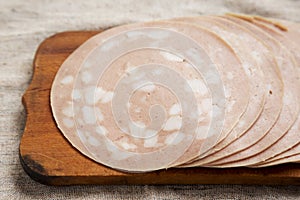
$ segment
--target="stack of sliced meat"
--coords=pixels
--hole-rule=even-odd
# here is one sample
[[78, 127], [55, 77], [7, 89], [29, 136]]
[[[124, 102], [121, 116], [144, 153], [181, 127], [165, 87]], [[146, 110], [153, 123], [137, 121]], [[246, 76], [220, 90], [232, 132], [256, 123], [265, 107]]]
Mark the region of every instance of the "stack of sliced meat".
[[300, 82], [299, 78], [300, 72], [300, 24], [279, 20], [243, 15], [230, 14], [223, 16], [200, 16], [126, 25], [113, 28], [98, 34], [88, 40], [72, 53], [61, 66], [54, 80], [51, 91], [51, 104], [54, 117], [59, 128], [72, 145], [82, 153], [97, 162], [115, 169], [132, 172], [143, 172], [176, 167], [237, 167], [241, 166], [254, 167], [261, 167], [290, 162], [300, 162]]

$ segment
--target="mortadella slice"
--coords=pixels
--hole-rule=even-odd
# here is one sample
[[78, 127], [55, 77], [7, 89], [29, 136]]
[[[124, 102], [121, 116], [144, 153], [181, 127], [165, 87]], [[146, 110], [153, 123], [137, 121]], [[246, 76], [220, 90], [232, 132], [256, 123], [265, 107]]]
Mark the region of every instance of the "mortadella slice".
[[[254, 144], [265, 135], [276, 121], [281, 110], [282, 104], [282, 84], [280, 75], [272, 56], [270, 57], [268, 49], [258, 40], [244, 28], [226, 20], [214, 17], [201, 17], [195, 18], [194, 22], [202, 26], [206, 24], [206, 26], [210, 26], [213, 31], [215, 32], [232, 46], [238, 56], [244, 59], [244, 65], [249, 66], [249, 62], [254, 64], [250, 64], [250, 70], [256, 71], [255, 66], [265, 66], [261, 68], [264, 73], [266, 84], [266, 88], [259, 90], [264, 92], [267, 98], [262, 112], [258, 119], [255, 123], [249, 130], [237, 127], [237, 133], [233, 128], [233, 132], [226, 137], [231, 139], [224, 144], [221, 143], [221, 148], [217, 145], [212, 150], [210, 155], [183, 166], [197, 166], [207, 164], [238, 152]], [[247, 124], [248, 122], [241, 119], [240, 124]], [[244, 134], [243, 134], [242, 130], [248, 131]], [[271, 90], [273, 94], [269, 94]], [[251, 112], [251, 108], [249, 105], [249, 109]]]
[[295, 122], [299, 114], [299, 106], [300, 86], [298, 78], [297, 71], [292, 55], [278, 42], [268, 34], [264, 32], [254, 25], [239, 19], [227, 17], [226, 19], [230, 20], [245, 27], [258, 37], [260, 38], [262, 42], [269, 46], [272, 52], [275, 56], [278, 66], [281, 72], [284, 86], [283, 106], [279, 117], [276, 123], [268, 133], [260, 140], [252, 146], [234, 155], [230, 156], [230, 161], [224, 164], [218, 165], [223, 167], [228, 166], [232, 167], [252, 165], [262, 162], [271, 157], [278, 154], [277, 152], [283, 150], [280, 144], [280, 140], [286, 135], [290, 135], [288, 133], [289, 130]]
[[[240, 58], [243, 65], [243, 68], [247, 75], [250, 81], [250, 91], [251, 95], [247, 110], [244, 112], [239, 121], [246, 122], [244, 123], [238, 123], [234, 129], [235, 133], [224, 133], [220, 138], [216, 146], [209, 151], [206, 152], [196, 159], [202, 158], [224, 147], [222, 145], [226, 146], [234, 139], [235, 139], [244, 132], [256, 121], [262, 110], [265, 99], [265, 92], [261, 89], [265, 87], [264, 83], [263, 74], [260, 68], [255, 60], [251, 60], [246, 56], [241, 56], [242, 54], [235, 53]], [[219, 28], [215, 24], [215, 22], [212, 23], [210, 19], [201, 18], [194, 17], [196, 18], [180, 18], [175, 20], [182, 21], [194, 24], [200, 27], [204, 27], [208, 28], [215, 33], [218, 34]], [[255, 70], [250, 69], [255, 67]]]
[[[98, 80], [109, 64], [122, 55], [135, 50], [149, 48], [167, 51], [166, 57], [181, 61], [181, 65], [186, 65], [186, 60], [207, 77], [212, 79], [206, 81], [209, 87], [220, 91], [214, 91], [212, 101], [220, 103], [221, 98], [225, 99], [221, 81], [217, 76], [218, 72], [213, 69], [210, 59], [199, 45], [188, 37], [173, 30], [163, 29], [159, 26], [153, 27], [130, 25], [112, 29], [95, 36], [76, 51], [87, 52], [86, 57], [82, 63], [78, 62], [73, 65], [68, 65], [68, 59], [60, 72], [67, 74], [61, 78], [55, 80], [51, 92], [51, 100], [53, 112], [59, 127], [66, 136], [71, 132], [76, 132], [81, 141], [92, 156], [91, 158], [110, 167], [127, 171], [150, 171], [165, 168], [183, 154], [191, 144], [197, 129], [199, 117], [197, 113], [198, 107], [192, 88], [196, 83], [189, 83], [177, 73], [164, 65], [153, 63], [146, 64], [133, 71], [130, 77], [134, 80], [123, 80], [129, 84], [140, 76], [139, 85], [146, 80], [152, 80], [161, 81], [173, 89], [181, 101], [182, 106], [182, 123], [181, 130], [165, 136], [164, 144], [166, 148], [160, 146], [158, 140], [154, 139], [155, 131], [142, 131], [136, 124], [130, 123], [131, 127], [126, 127], [129, 119], [124, 116], [127, 104], [121, 101], [127, 98], [130, 90], [137, 89], [134, 84], [126, 90], [120, 84], [121, 89], [117, 87], [120, 95], [97, 86]], [[124, 141], [128, 144], [122, 146], [123, 149], [116, 145], [114, 139], [119, 139], [108, 131], [109, 127], [104, 127], [99, 121], [104, 120], [103, 112], [99, 107], [95, 107], [95, 103], [109, 104], [114, 102], [114, 94], [118, 97], [115, 101], [118, 103], [111, 107], [115, 109], [114, 114], [119, 118], [116, 122], [122, 131], [129, 131], [128, 136], [134, 137], [130, 142], [141, 139], [146, 146], [155, 144], [155, 150], [144, 153], [138, 151], [139, 145], [135, 152], [129, 151], [127, 146], [135, 148], [129, 141]], [[152, 120], [156, 119], [161, 123], [162, 109], [156, 107], [150, 116]], [[62, 113], [56, 108], [69, 109], [70, 100], [73, 105], [70, 109], [73, 116]], [[165, 123], [168, 130], [177, 124], [178, 118]], [[73, 85], [73, 91], [65, 91], [66, 86], [60, 87], [62, 85]], [[203, 84], [199, 78], [195, 86]], [[79, 68], [79, 72], [68, 74], [71, 71], [75, 71]], [[74, 128], [66, 132], [65, 127]], [[113, 135], [113, 139], [108, 138], [109, 133]], [[221, 111], [215, 109], [216, 116]], [[222, 113], [225, 108], [219, 105]], [[214, 121], [221, 121], [215, 117]], [[90, 43], [94, 45], [86, 47]], [[163, 69], [157, 71], [157, 67]], [[174, 39], [178, 43], [173, 43]], [[209, 76], [214, 73], [214, 77]]]
[[[293, 55], [295, 59], [295, 63], [297, 67], [297, 74], [299, 80], [300, 71], [299, 73], [300, 67], [300, 57], [299, 50], [300, 41], [298, 36], [300, 32], [299, 31], [300, 26], [299, 24], [282, 20], [268, 19], [263, 18], [255, 16], [247, 16], [244, 20], [254, 23], [259, 27], [266, 32], [271, 35], [290, 51]], [[282, 158], [291, 156], [298, 153], [299, 151], [300, 142], [299, 131], [300, 118], [299, 115], [297, 120], [293, 126], [286, 135], [272, 146], [272, 150], [276, 156], [269, 158], [264, 162], [252, 166], [260, 166], [265, 163], [269, 163], [266, 165], [272, 165], [272, 162], [280, 159], [280, 162], [284, 162], [284, 159], [281, 159]], [[236, 17], [240, 17], [240, 15], [233, 15]], [[279, 161], [273, 163], [278, 165]]]
[[[154, 23], [147, 23], [147, 26], [155, 26], [159, 25], [165, 28], [170, 28], [187, 35], [197, 42], [210, 57], [220, 74], [224, 86], [226, 103], [224, 124], [222, 130], [230, 130], [241, 116], [243, 113], [243, 108], [246, 108], [249, 100], [248, 81], [240, 78], [246, 76], [240, 62], [230, 47], [222, 40], [219, 37], [205, 29], [190, 24], [174, 22], [156, 22]], [[209, 149], [216, 143], [219, 137], [219, 131], [215, 134], [199, 132], [190, 148], [181, 157], [181, 158], [174, 163], [175, 166], [190, 161]]]

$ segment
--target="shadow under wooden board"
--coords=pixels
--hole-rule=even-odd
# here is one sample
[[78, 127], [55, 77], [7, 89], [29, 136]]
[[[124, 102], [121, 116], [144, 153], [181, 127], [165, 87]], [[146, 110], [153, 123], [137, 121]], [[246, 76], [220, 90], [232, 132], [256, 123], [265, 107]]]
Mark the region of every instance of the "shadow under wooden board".
[[23, 97], [23, 103], [26, 109], [27, 115], [27, 119], [25, 128], [20, 145], [20, 158], [23, 168], [31, 178], [44, 184], [53, 185], [96, 184], [300, 184], [300, 164], [293, 163], [257, 169], [243, 168], [216, 169], [208, 168], [170, 169], [147, 173], [126, 173], [114, 170], [97, 163], [86, 157], [79, 152], [66, 140], [57, 127], [51, 112], [50, 101], [50, 89], [56, 73], [62, 63], [78, 46], [91, 37], [102, 31], [78, 31], [76, 32], [65, 32], [56, 34], [42, 42], [36, 53], [33, 65], [34, 71], [32, 82]]

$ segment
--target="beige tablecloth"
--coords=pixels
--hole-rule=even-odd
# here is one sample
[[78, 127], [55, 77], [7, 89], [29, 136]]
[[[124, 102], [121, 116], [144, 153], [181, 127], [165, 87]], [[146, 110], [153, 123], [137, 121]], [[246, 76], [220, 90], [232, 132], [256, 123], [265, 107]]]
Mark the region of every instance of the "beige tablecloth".
[[129, 186], [89, 186], [51, 187], [42, 185], [31, 180], [24, 172], [20, 165], [18, 157], [18, 147], [24, 126], [26, 116], [21, 101], [22, 94], [30, 82], [32, 75], [32, 63], [35, 51], [39, 43], [47, 37], [57, 32], [68, 30], [88, 30], [131, 22], [142, 21], [183, 16], [206, 14], [219, 14], [227, 12], [238, 12], [287, 19], [300, 22], [300, 1], [294, 0], [235, 1], [177, 0], [164, 1], [160, 0], [118, 0], [104, 0], [64, 1], [4, 0], [0, 0], [0, 157], [0, 199], [190, 199], [258, 199], [300, 199], [300, 187], [294, 186], [265, 186], [201, 185]]

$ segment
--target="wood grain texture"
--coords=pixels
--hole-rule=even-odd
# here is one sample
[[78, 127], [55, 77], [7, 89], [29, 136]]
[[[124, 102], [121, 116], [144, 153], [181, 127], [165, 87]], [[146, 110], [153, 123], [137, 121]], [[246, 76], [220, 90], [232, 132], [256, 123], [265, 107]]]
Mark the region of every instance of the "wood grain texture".
[[95, 162], [84, 156], [74, 148], [71, 145], [63, 136], [58, 129], [52, 116], [49, 99], [52, 82], [58, 69], [65, 59], [81, 44], [89, 38], [101, 31], [84, 31], [80, 32], [63, 32], [46, 39], [38, 48], [33, 65], [34, 71], [32, 82], [23, 97], [23, 103], [26, 108], [27, 118], [25, 129], [20, 144], [20, 159], [23, 167], [30, 177], [42, 183], [52, 185], [94, 184], [296, 184], [300, 185], [300, 164], [287, 164], [258, 169], [242, 168], [220, 169], [201, 168], [160, 170], [155, 172], [134, 174], [121, 172], [108, 168]]

